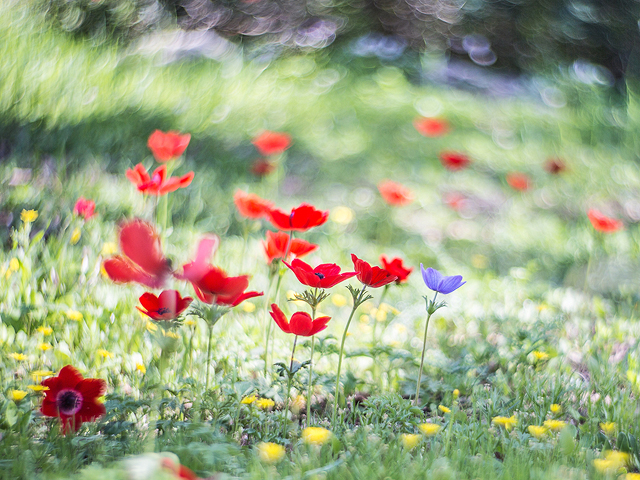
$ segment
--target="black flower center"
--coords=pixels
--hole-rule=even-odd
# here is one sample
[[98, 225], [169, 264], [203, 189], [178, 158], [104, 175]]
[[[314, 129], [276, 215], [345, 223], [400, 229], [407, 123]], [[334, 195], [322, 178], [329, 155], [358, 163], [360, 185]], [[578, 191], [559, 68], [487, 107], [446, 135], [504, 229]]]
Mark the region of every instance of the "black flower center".
[[81, 394], [77, 391], [72, 389], [66, 389], [60, 391], [57, 396], [56, 401], [57, 407], [60, 413], [67, 415], [73, 415], [79, 411], [82, 405], [83, 398]]
[[166, 307], [161, 307], [163, 308], [159, 308], [157, 311], [158, 314], [163, 315], [170, 313], [171, 311], [170, 309]]
[[314, 273], [318, 278], [322, 280], [323, 279], [326, 277], [321, 273]]

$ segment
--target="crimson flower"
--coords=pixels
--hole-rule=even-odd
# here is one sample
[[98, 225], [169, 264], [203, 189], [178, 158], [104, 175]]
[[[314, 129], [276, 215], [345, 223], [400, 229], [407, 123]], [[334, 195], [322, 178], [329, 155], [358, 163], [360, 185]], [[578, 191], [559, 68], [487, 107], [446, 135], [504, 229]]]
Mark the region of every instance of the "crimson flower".
[[261, 155], [267, 156], [280, 154], [289, 148], [291, 144], [291, 138], [288, 134], [270, 131], [266, 131], [253, 139], [252, 142]]
[[511, 172], [506, 175], [506, 180], [509, 185], [514, 189], [520, 191], [525, 191], [531, 188], [531, 180], [529, 176], [523, 173], [517, 172]]
[[265, 176], [271, 173], [276, 169], [277, 165], [273, 163], [266, 159], [261, 158], [253, 162], [250, 171], [255, 175], [259, 177]]
[[312, 336], [323, 330], [327, 327], [327, 323], [331, 320], [331, 317], [325, 316], [317, 318], [313, 320], [309, 314], [305, 312], [297, 312], [292, 315], [289, 321], [276, 303], [271, 305], [272, 310], [270, 313], [275, 322], [284, 333], [291, 333], [295, 335], [306, 336]]
[[308, 286], [316, 288], [330, 288], [343, 281], [355, 276], [357, 272], [350, 272], [340, 273], [340, 267], [335, 264], [324, 264], [318, 265], [315, 269], [304, 262], [296, 258], [289, 264], [285, 262], [285, 265], [290, 268], [301, 283]]
[[557, 158], [549, 158], [545, 163], [544, 167], [546, 171], [552, 174], [559, 174], [563, 172], [567, 169], [566, 165], [561, 159]]
[[62, 424], [62, 432], [66, 434], [70, 430], [78, 431], [82, 423], [92, 421], [106, 413], [105, 407], [98, 399], [106, 393], [106, 382], [101, 379], [84, 378], [73, 366], [67, 365], [61, 369], [57, 376], [48, 378], [42, 381], [41, 385], [47, 388], [40, 410], [43, 415], [51, 417], [60, 417]]
[[372, 267], [369, 263], [359, 259], [354, 253], [351, 256], [356, 272], [358, 280], [366, 286], [377, 288], [388, 284], [397, 280], [397, 276], [392, 274], [385, 269], [375, 266]]
[[397, 276], [396, 282], [397, 284], [404, 283], [407, 279], [409, 275], [413, 270], [413, 268], [407, 268], [403, 265], [403, 261], [401, 258], [397, 257], [390, 260], [383, 254], [380, 258], [380, 262], [381, 262], [385, 270], [391, 274]]
[[591, 209], [586, 213], [595, 230], [600, 232], [607, 233], [614, 233], [622, 229], [624, 225], [622, 221], [607, 216], [603, 214], [599, 211], [595, 209]]
[[254, 194], [244, 192], [241, 190], [237, 190], [234, 195], [234, 202], [240, 214], [246, 218], [257, 219], [264, 216], [268, 216], [269, 212], [273, 207], [272, 203]]
[[[290, 237], [286, 232], [278, 232], [266, 231], [267, 240], [263, 244], [269, 265], [276, 259], [281, 259], [284, 257]], [[301, 257], [311, 252], [316, 250], [318, 246], [301, 239], [292, 239], [289, 246], [289, 256]]]
[[378, 189], [382, 197], [389, 205], [396, 206], [402, 206], [411, 203], [413, 200], [413, 194], [408, 188], [396, 182], [390, 180], [386, 180], [378, 184]]
[[424, 136], [429, 137], [437, 137], [445, 135], [450, 129], [449, 124], [446, 120], [437, 118], [418, 118], [414, 120], [414, 126], [418, 132]]
[[181, 135], [176, 131], [163, 132], [159, 130], [155, 130], [149, 137], [147, 145], [158, 162], [165, 162], [173, 160], [181, 156], [187, 147], [189, 143], [191, 136], [190, 134]]
[[462, 153], [449, 151], [444, 151], [440, 153], [440, 159], [443, 166], [449, 170], [454, 171], [461, 170], [467, 167], [470, 163], [470, 158], [466, 155]]
[[309, 204], [304, 203], [299, 206], [292, 209], [290, 214], [280, 209], [274, 208], [269, 211], [269, 220], [277, 229], [288, 231], [305, 231], [317, 226], [324, 224], [327, 220], [329, 215], [329, 211], [321, 211]]
[[103, 267], [112, 281], [124, 283], [135, 282], [153, 288], [159, 288], [163, 286], [167, 278], [172, 272], [170, 261], [163, 255], [159, 238], [152, 225], [137, 219], [126, 223], [120, 228], [119, 237], [120, 246], [123, 254], [111, 258], [105, 261]]
[[74, 207], [74, 215], [82, 216], [86, 221], [95, 216], [95, 202], [91, 200], [86, 199], [82, 196], [78, 198], [78, 199]]
[[179, 292], [175, 290], [165, 290], [158, 296], [148, 292], [143, 294], [139, 299], [142, 307], [136, 306], [139, 311], [157, 321], [167, 321], [176, 319], [191, 303], [194, 300], [190, 297], [186, 297], [182, 298]]
[[180, 188], [186, 187], [190, 185], [194, 177], [194, 171], [190, 172], [181, 177], [172, 177], [166, 178], [167, 170], [166, 165], [162, 165], [155, 169], [151, 177], [141, 163], [140, 163], [133, 168], [126, 171], [126, 176], [137, 188], [140, 192], [157, 196], [161, 196], [174, 191]]

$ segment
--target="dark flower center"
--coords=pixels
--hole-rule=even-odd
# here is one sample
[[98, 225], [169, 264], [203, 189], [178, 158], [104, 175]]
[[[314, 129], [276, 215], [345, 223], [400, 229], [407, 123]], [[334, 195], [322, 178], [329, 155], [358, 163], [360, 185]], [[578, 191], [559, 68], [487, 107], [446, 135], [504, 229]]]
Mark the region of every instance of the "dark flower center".
[[171, 311], [170, 309], [166, 307], [161, 307], [163, 308], [159, 308], [157, 311], [158, 314], [163, 315], [170, 313]]
[[321, 273], [314, 273], [318, 278], [322, 280], [322, 279], [326, 278], [324, 277], [326, 276]]
[[66, 415], [73, 415], [79, 411], [82, 405], [83, 399], [82, 395], [78, 391], [71, 389], [64, 389], [59, 392], [57, 396], [56, 401], [57, 407], [60, 413]]

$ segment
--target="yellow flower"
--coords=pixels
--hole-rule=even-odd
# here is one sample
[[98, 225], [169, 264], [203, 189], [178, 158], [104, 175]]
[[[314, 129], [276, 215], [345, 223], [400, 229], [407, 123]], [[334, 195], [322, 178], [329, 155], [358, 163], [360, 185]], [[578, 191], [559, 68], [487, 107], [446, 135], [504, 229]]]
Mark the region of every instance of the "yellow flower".
[[116, 253], [118, 248], [116, 243], [112, 242], [108, 242], [104, 243], [101, 251], [101, 255], [103, 256], [112, 255]]
[[544, 437], [546, 434], [548, 430], [546, 426], [540, 426], [532, 425], [528, 427], [528, 429], [529, 433], [536, 438], [540, 439]]
[[304, 443], [311, 445], [323, 445], [332, 437], [332, 433], [328, 430], [324, 428], [318, 427], [307, 427], [302, 432], [302, 439]]
[[562, 409], [561, 405], [557, 404], [552, 404], [550, 407], [550, 411], [554, 414], [559, 414], [562, 410]]
[[442, 413], [446, 414], [451, 412], [451, 409], [442, 405], [439, 405], [438, 408]]
[[47, 326], [41, 326], [37, 328], [37, 331], [41, 333], [46, 336], [51, 334], [53, 330], [52, 329], [51, 327]]
[[419, 428], [424, 435], [428, 437], [430, 437], [434, 436], [438, 433], [439, 433], [442, 428], [440, 425], [431, 423], [424, 423], [420, 425], [419, 424]]
[[256, 406], [261, 409], [264, 410], [268, 410], [274, 407], [276, 403], [271, 399], [261, 398], [257, 400], [256, 401]]
[[364, 324], [368, 324], [370, 322], [370, 318], [368, 315], [364, 314], [359, 317], [359, 321]]
[[242, 307], [243, 311], [247, 313], [251, 313], [255, 311], [257, 309], [256, 308], [255, 304], [247, 301], [246, 301], [242, 303]]
[[10, 357], [17, 361], [23, 361], [27, 359], [27, 356], [21, 353], [10, 353], [9, 356]]
[[35, 221], [38, 217], [38, 212], [35, 210], [25, 210], [23, 209], [21, 213], [21, 218], [24, 223], [31, 223]]
[[454, 389], [453, 392], [453, 398], [454, 400], [458, 398], [460, 394], [460, 393], [459, 389]]
[[625, 452], [615, 451], [605, 451], [605, 459], [614, 463], [621, 467], [627, 464], [630, 458], [630, 454]]
[[186, 319], [188, 320], [184, 320], [183, 324], [188, 326], [192, 326], [196, 325], [196, 321], [192, 319]]
[[114, 354], [104, 349], [98, 349], [97, 351], [98, 355], [102, 357], [103, 359], [112, 358], [114, 357]]
[[346, 297], [340, 294], [332, 294], [331, 296], [331, 300], [333, 304], [337, 307], [341, 307], [346, 305], [347, 302]]
[[252, 395], [244, 397], [241, 401], [240, 403], [243, 404], [251, 404], [256, 401], [256, 397], [257, 398], [255, 394], [252, 394]]
[[616, 433], [617, 427], [616, 423], [612, 422], [607, 422], [603, 423], [600, 423], [599, 425], [603, 432], [608, 436], [612, 436]]
[[350, 223], [355, 217], [355, 212], [351, 208], [344, 206], [335, 207], [331, 213], [330, 218], [336, 223], [340, 225], [346, 225]]
[[42, 342], [44, 343], [40, 343], [37, 348], [43, 351], [44, 352], [52, 348], [52, 345], [48, 343]]
[[67, 310], [66, 313], [67, 318], [74, 321], [80, 321], [83, 319], [83, 315], [81, 312], [74, 310]]
[[262, 442], [257, 445], [257, 448], [259, 457], [263, 462], [268, 463], [276, 463], [280, 461], [284, 458], [286, 451], [284, 447], [278, 444], [270, 442]]
[[179, 339], [181, 337], [176, 332], [170, 331], [163, 331], [163, 335], [167, 337], [175, 339]]
[[417, 446], [421, 439], [421, 436], [417, 434], [402, 434], [401, 437], [401, 441], [404, 449], [411, 450]]
[[145, 365], [140, 363], [136, 363], [136, 370], [141, 372], [143, 375], [146, 374], [146, 369]]
[[152, 333], [157, 331], [158, 327], [153, 323], [151, 321], [147, 321], [146, 325], [146, 329], [150, 332]]
[[9, 272], [14, 272], [19, 270], [20, 266], [20, 264], [17, 258], [12, 258], [9, 262], [9, 269], [8, 267]]
[[77, 227], [73, 230], [70, 240], [71, 245], [76, 245], [80, 239], [81, 237], [81, 230]]
[[567, 424], [565, 421], [559, 420], [547, 420], [542, 424], [550, 430], [556, 432], [558, 432], [565, 428]]
[[40, 382], [42, 377], [51, 376], [55, 373], [54, 372], [46, 370], [36, 370], [32, 372], [31, 373], [32, 378], [33, 377], [35, 381]]
[[517, 420], [515, 416], [507, 417], [501, 416], [497, 416], [492, 419], [492, 423], [498, 426], [504, 427], [507, 431], [511, 430], [517, 423]]
[[614, 472], [623, 467], [628, 463], [630, 457], [628, 453], [621, 452], [617, 451], [606, 451], [605, 454], [605, 458], [601, 459], [595, 459], [593, 462], [594, 467], [598, 472], [606, 474]]
[[628, 473], [621, 479], [624, 480], [640, 480], [640, 473]]
[[488, 265], [488, 258], [485, 256], [480, 254], [476, 254], [471, 257], [471, 262], [473, 267], [479, 269], [485, 269]]
[[35, 392], [37, 392], [48, 391], [49, 389], [50, 388], [42, 385], [28, 385], [27, 388]]
[[548, 353], [536, 350], [532, 352], [535, 361], [545, 361], [549, 359], [549, 354], [546, 354]]
[[27, 393], [26, 391], [13, 389], [9, 393], [9, 397], [16, 403], [22, 400], [26, 397]]

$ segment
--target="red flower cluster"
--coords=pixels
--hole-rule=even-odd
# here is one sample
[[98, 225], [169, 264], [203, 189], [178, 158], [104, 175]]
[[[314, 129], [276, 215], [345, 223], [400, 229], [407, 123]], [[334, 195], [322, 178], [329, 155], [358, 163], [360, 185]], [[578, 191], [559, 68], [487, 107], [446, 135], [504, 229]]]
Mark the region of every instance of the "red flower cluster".
[[291, 138], [288, 134], [270, 131], [266, 131], [254, 138], [252, 142], [261, 155], [268, 156], [280, 154], [289, 148], [291, 144]]
[[454, 171], [461, 170], [467, 167], [470, 163], [470, 158], [466, 155], [462, 153], [449, 151], [445, 151], [440, 153], [440, 159], [443, 166], [449, 170]]
[[293, 208], [289, 214], [282, 210], [273, 207], [268, 213], [269, 221], [277, 228], [286, 231], [305, 231], [317, 226], [324, 224], [327, 220], [329, 215], [329, 211], [321, 211], [309, 204], [303, 203], [299, 207]]
[[263, 199], [257, 195], [244, 192], [241, 190], [237, 190], [234, 195], [234, 202], [240, 214], [246, 218], [257, 219], [264, 217], [268, 217], [270, 210], [274, 207], [273, 203]]
[[595, 209], [591, 209], [586, 213], [595, 230], [600, 232], [607, 233], [614, 233], [622, 229], [624, 225], [622, 221], [606, 216], [599, 211]]
[[[263, 244], [268, 263], [272, 263], [276, 259], [282, 259], [286, 253], [287, 245], [289, 244], [290, 236], [284, 232], [275, 232], [267, 231], [266, 234], [267, 240]], [[301, 257], [311, 252], [316, 250], [318, 246], [301, 239], [292, 239], [289, 246], [289, 253], [287, 261], [290, 256]]]
[[407, 268], [403, 265], [403, 261], [401, 258], [397, 257], [390, 260], [384, 255], [380, 256], [380, 261], [387, 272], [397, 277], [396, 282], [398, 284], [406, 282], [410, 273], [413, 271], [413, 268]]
[[276, 303], [271, 305], [272, 309], [270, 313], [275, 322], [284, 333], [291, 333], [295, 335], [306, 336], [312, 336], [325, 329], [331, 317], [325, 316], [317, 318], [313, 320], [309, 314], [305, 312], [295, 312], [289, 321]]
[[165, 290], [158, 296], [148, 292], [143, 294], [139, 299], [142, 307], [135, 307], [142, 313], [157, 321], [167, 321], [176, 319], [191, 303], [194, 300], [190, 297], [186, 297], [182, 298], [179, 292], [175, 290]]
[[163, 132], [159, 130], [155, 130], [150, 136], [147, 145], [158, 162], [165, 162], [173, 160], [181, 156], [189, 144], [191, 136], [190, 134], [181, 135], [176, 131]]
[[166, 165], [162, 165], [155, 169], [151, 177], [143, 165], [140, 163], [133, 168], [126, 171], [126, 176], [137, 188], [140, 192], [157, 196], [161, 196], [174, 191], [180, 188], [186, 187], [190, 185], [194, 177], [194, 172], [192, 171], [181, 177], [172, 177], [166, 178], [167, 170]]
[[353, 253], [351, 256], [356, 272], [358, 280], [366, 286], [373, 288], [377, 288], [388, 284], [397, 280], [397, 276], [390, 273], [386, 270], [376, 266], [372, 266], [368, 263], [360, 259]]
[[86, 199], [81, 196], [77, 201], [74, 207], [74, 215], [82, 216], [86, 221], [95, 216], [95, 202], [91, 200]]
[[291, 264], [285, 263], [293, 272], [297, 278], [302, 284], [315, 288], [330, 288], [343, 281], [355, 276], [357, 272], [340, 273], [340, 267], [335, 264], [322, 264], [314, 268], [299, 259], [294, 259]]
[[511, 172], [506, 175], [506, 180], [509, 185], [514, 189], [520, 191], [525, 191], [530, 189], [531, 185], [531, 180], [529, 176], [523, 173], [517, 172]]
[[378, 189], [382, 197], [389, 205], [396, 206], [402, 206], [411, 203], [413, 200], [413, 194], [408, 188], [396, 182], [390, 180], [386, 180], [378, 184]]
[[424, 136], [429, 137], [437, 137], [442, 136], [449, 132], [450, 127], [447, 121], [443, 119], [435, 118], [417, 118], [414, 122], [414, 126], [418, 132]]

